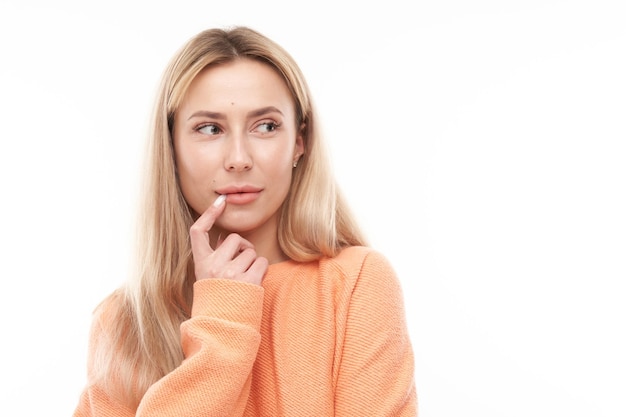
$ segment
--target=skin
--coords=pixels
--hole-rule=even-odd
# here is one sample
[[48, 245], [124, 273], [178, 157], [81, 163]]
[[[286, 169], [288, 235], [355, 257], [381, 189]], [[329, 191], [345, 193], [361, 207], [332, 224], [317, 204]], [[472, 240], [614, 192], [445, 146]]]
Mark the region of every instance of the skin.
[[223, 278], [259, 284], [269, 264], [287, 259], [278, 244], [277, 233], [279, 210], [289, 190], [294, 164], [305, 151], [301, 126], [296, 126], [295, 103], [283, 78], [269, 65], [248, 59], [241, 59], [205, 69], [192, 82], [174, 119], [174, 144], [179, 182], [184, 197], [191, 208], [198, 216], [190, 231], [196, 279]]

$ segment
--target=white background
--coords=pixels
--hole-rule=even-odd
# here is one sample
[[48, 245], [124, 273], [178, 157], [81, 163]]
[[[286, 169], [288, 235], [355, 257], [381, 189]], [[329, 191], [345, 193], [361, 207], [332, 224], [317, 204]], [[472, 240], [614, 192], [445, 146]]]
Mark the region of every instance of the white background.
[[253, 26], [285, 46], [300, 63], [317, 101], [340, 182], [375, 247], [390, 257], [403, 283], [410, 330], [416, 353], [416, 374], [421, 416], [626, 416], [626, 291], [623, 286], [626, 275], [626, 15], [618, 0], [435, 1], [329, 2], [261, 1], [83, 2], [28, 2], [0, 0], [0, 219], [2, 368], [0, 372], [0, 416], [69, 416], [85, 383], [84, 368], [90, 313], [98, 302], [125, 279], [142, 147], [150, 108], [161, 71], [170, 57], [190, 36], [208, 27], [241, 24]]

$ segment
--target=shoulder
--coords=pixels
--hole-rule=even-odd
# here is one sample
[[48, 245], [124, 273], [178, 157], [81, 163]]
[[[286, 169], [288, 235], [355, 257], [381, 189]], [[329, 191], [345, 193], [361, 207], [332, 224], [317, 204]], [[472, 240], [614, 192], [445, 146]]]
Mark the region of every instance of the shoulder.
[[335, 300], [338, 316], [348, 320], [355, 320], [370, 324], [382, 318], [393, 321], [399, 326], [403, 325], [404, 304], [403, 293], [399, 278], [387, 257], [373, 248], [356, 246], [345, 249], [335, 257], [326, 259], [322, 267], [322, 273], [324, 281], [331, 282], [335, 290]]
[[131, 307], [129, 301], [121, 287], [104, 298], [95, 308], [92, 317], [92, 333], [94, 336], [100, 334], [107, 334], [112, 333], [114, 329], [122, 327], [128, 327], [131, 320], [130, 315]]
[[388, 259], [381, 253], [373, 248], [361, 246], [351, 246], [343, 249], [337, 256], [330, 258], [325, 258], [320, 261], [320, 271], [322, 275], [332, 275], [334, 280], [342, 282], [346, 286], [353, 289], [359, 283], [365, 283], [373, 281], [377, 281], [379, 285], [384, 282], [395, 282], [397, 279], [394, 269]]
[[371, 269], [392, 269], [388, 259], [380, 252], [370, 247], [360, 246], [345, 247], [336, 257], [322, 259], [321, 263], [338, 269], [343, 272], [351, 274], [355, 273], [360, 274]]

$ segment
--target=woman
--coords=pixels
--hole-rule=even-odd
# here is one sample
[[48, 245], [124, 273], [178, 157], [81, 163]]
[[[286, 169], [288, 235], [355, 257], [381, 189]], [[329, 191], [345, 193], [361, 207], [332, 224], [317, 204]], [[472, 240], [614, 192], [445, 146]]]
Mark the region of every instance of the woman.
[[400, 285], [385, 257], [366, 247], [364, 238], [334, 183], [320, 138], [307, 85], [295, 62], [280, 46], [249, 28], [240, 27], [229, 30], [209, 29], [190, 40], [173, 59], [165, 72], [155, 107], [139, 239], [137, 271], [130, 282], [110, 295], [96, 310], [90, 340], [87, 383], [74, 416], [413, 416], [417, 415], [412, 350], [407, 331]]

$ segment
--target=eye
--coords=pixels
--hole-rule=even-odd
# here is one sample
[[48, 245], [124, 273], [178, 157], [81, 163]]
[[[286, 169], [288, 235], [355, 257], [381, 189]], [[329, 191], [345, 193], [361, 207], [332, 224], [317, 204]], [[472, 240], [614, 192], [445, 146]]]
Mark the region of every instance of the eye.
[[199, 127], [195, 130], [206, 135], [216, 135], [220, 133], [221, 133], [221, 129], [216, 125], [212, 124], [207, 124], [199, 126]]
[[261, 133], [269, 133], [273, 132], [280, 126], [278, 123], [269, 121], [268, 122], [264, 122], [258, 125], [255, 129], [257, 131]]

